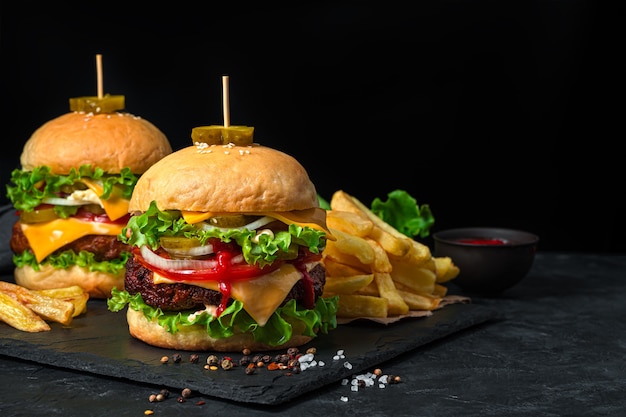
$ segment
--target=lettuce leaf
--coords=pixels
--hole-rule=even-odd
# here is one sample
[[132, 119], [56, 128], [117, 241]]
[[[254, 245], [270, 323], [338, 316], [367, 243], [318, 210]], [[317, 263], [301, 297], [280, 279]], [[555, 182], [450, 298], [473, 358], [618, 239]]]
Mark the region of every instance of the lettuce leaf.
[[120, 312], [126, 305], [136, 311], [141, 311], [148, 321], [156, 319], [159, 324], [172, 334], [178, 332], [182, 327], [196, 325], [205, 327], [208, 335], [215, 338], [226, 338], [238, 333], [251, 333], [256, 341], [272, 346], [278, 346], [290, 340], [293, 334], [293, 328], [296, 324], [304, 327], [302, 334], [313, 337], [321, 333], [325, 334], [337, 327], [336, 317], [338, 300], [338, 295], [331, 298], [318, 298], [314, 310], [301, 309], [293, 299], [289, 301], [272, 315], [265, 326], [259, 326], [243, 308], [243, 304], [235, 299], [218, 318], [204, 311], [196, 315], [194, 311], [176, 312], [165, 312], [159, 308], [155, 308], [146, 304], [139, 293], [131, 296], [127, 291], [114, 288], [107, 302], [109, 311]]
[[124, 243], [139, 247], [146, 245], [155, 251], [160, 245], [160, 237], [165, 236], [182, 236], [192, 239], [197, 239], [204, 245], [209, 238], [217, 238], [226, 243], [233, 241], [237, 243], [242, 249], [243, 256], [248, 264], [257, 264], [261, 267], [270, 264], [282, 254], [297, 253], [297, 246], [303, 246], [313, 253], [318, 254], [322, 252], [326, 244], [325, 233], [309, 227], [303, 227], [295, 224], [289, 225], [288, 230], [275, 231], [273, 235], [267, 234], [261, 234], [256, 237], [256, 231], [244, 229], [222, 229], [218, 228], [202, 229], [194, 225], [186, 223], [180, 212], [175, 210], [160, 211], [153, 200], [147, 211], [138, 216], [132, 216], [118, 238]]
[[388, 198], [385, 202], [379, 198], [375, 198], [371, 204], [371, 211], [387, 223], [403, 234], [411, 238], [419, 237], [424, 238], [428, 236], [435, 220], [430, 209], [429, 205], [425, 204], [419, 206], [416, 200], [407, 192], [403, 190], [394, 190], [388, 194]]
[[32, 251], [27, 250], [19, 254], [13, 255], [13, 261], [16, 267], [31, 266], [34, 270], [39, 271], [40, 265], [44, 265], [48, 264], [58, 269], [66, 269], [75, 265], [85, 268], [92, 272], [97, 271], [116, 275], [123, 274], [127, 260], [130, 256], [130, 252], [122, 252], [119, 258], [107, 261], [97, 261], [93, 252], [81, 251], [77, 253], [72, 250], [67, 250], [60, 253], [54, 253], [45, 258], [41, 264], [38, 263], [35, 256]]
[[18, 211], [31, 211], [42, 203], [43, 199], [49, 197], [58, 197], [62, 191], [75, 188], [75, 184], [80, 182], [83, 177], [102, 182], [103, 194], [99, 197], [105, 200], [109, 198], [115, 185], [120, 189], [122, 197], [129, 199], [136, 184], [138, 177], [131, 172], [129, 168], [123, 168], [119, 174], [107, 174], [100, 168], [93, 168], [89, 165], [83, 165], [77, 169], [73, 168], [68, 175], [61, 175], [53, 174], [48, 166], [35, 167], [31, 172], [18, 169], [12, 170], [10, 182], [14, 185], [7, 185], [7, 196]]

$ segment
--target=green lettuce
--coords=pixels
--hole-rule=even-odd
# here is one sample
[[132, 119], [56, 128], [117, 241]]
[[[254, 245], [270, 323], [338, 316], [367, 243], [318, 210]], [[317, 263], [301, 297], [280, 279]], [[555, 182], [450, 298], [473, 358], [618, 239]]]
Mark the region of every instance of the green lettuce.
[[[107, 174], [100, 168], [93, 168], [89, 165], [83, 165], [78, 169], [72, 168], [69, 174], [65, 175], [53, 174], [48, 166], [35, 167], [31, 172], [18, 169], [12, 171], [10, 181], [15, 185], [7, 185], [7, 196], [18, 211], [31, 211], [42, 203], [43, 198], [58, 197], [61, 192], [74, 189], [76, 183], [85, 178], [101, 182], [103, 187], [103, 194], [99, 197], [105, 200], [109, 198], [114, 186], [120, 189], [122, 197], [129, 199], [136, 184], [138, 177], [131, 172], [129, 168], [123, 168], [119, 174]], [[77, 207], [55, 206], [55, 210], [60, 217], [65, 218], [76, 213]]]
[[371, 211], [387, 223], [403, 234], [411, 238], [419, 237], [424, 238], [428, 236], [435, 220], [428, 204], [418, 205], [416, 199], [412, 197], [409, 193], [403, 190], [394, 190], [388, 194], [388, 198], [385, 202], [379, 198], [375, 198], [371, 204]]
[[21, 253], [13, 255], [13, 261], [16, 267], [30, 266], [38, 272], [40, 269], [40, 265], [50, 265], [57, 269], [66, 269], [75, 265], [85, 268], [92, 272], [99, 272], [108, 273], [116, 275], [122, 274], [125, 270], [125, 264], [130, 256], [130, 252], [122, 252], [118, 258], [106, 261], [97, 261], [93, 252], [81, 251], [77, 253], [72, 250], [67, 250], [60, 253], [54, 253], [46, 257], [41, 264], [37, 262], [36, 258], [32, 251], [27, 250]]
[[337, 327], [336, 317], [338, 301], [338, 296], [327, 298], [319, 297], [313, 310], [301, 309], [293, 299], [289, 301], [283, 306], [276, 310], [264, 326], [259, 326], [243, 308], [243, 304], [237, 300], [233, 300], [220, 316], [216, 317], [206, 311], [196, 315], [194, 311], [174, 312], [165, 312], [159, 308], [155, 308], [146, 304], [139, 293], [131, 296], [127, 291], [114, 288], [107, 302], [108, 309], [113, 312], [121, 311], [126, 305], [136, 311], [141, 311], [148, 320], [157, 320], [158, 324], [165, 328], [170, 333], [175, 334], [182, 328], [186, 326], [203, 326], [210, 337], [217, 338], [226, 338], [238, 333], [251, 333], [256, 341], [271, 346], [278, 346], [290, 340], [293, 334], [293, 327], [297, 324], [298, 328], [303, 327], [302, 335], [315, 337], [320, 333], [325, 334]]
[[186, 222], [179, 211], [175, 210], [160, 211], [153, 200], [147, 211], [138, 216], [132, 216], [120, 235], [117, 238], [124, 243], [139, 247], [146, 245], [155, 251], [160, 245], [160, 237], [165, 236], [181, 236], [191, 239], [197, 239], [204, 245], [209, 238], [217, 238], [226, 243], [233, 241], [241, 246], [243, 255], [248, 264], [257, 264], [261, 267], [268, 265], [281, 256], [297, 253], [297, 246], [307, 247], [312, 253], [317, 254], [322, 252], [326, 244], [326, 237], [324, 232], [308, 227], [304, 227], [293, 224], [289, 225], [288, 230], [275, 231], [273, 235], [267, 234], [261, 234], [257, 235], [255, 230], [210, 228], [205, 230]]

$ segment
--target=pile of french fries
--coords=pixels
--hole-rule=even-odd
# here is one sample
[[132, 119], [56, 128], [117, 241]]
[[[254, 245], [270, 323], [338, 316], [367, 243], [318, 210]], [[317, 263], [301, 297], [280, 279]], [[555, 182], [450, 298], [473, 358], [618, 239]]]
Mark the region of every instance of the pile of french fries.
[[60, 288], [41, 290], [31, 290], [16, 284], [0, 281], [0, 321], [19, 330], [27, 332], [35, 332], [50, 331], [51, 327], [48, 322], [57, 322], [68, 327], [72, 322], [73, 318], [86, 312], [89, 295], [79, 286], [72, 286]]
[[336, 240], [328, 240], [322, 260], [326, 269], [326, 283], [323, 296], [339, 295], [338, 317], [349, 318], [390, 318], [408, 314], [412, 310], [431, 310], [437, 309], [448, 291], [444, 283], [456, 277], [460, 270], [449, 257], [433, 257], [428, 246], [406, 236], [381, 219], [355, 197], [340, 190], [333, 194], [327, 214], [327, 226]]

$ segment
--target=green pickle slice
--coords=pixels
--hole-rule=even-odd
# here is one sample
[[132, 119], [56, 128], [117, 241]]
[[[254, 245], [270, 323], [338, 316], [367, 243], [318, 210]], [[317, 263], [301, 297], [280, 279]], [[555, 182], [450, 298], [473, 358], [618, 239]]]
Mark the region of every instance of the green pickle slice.
[[232, 143], [239, 146], [248, 145], [253, 143], [253, 139], [254, 127], [240, 125], [234, 126], [211, 125], [209, 126], [200, 126], [192, 129], [191, 137], [194, 144], [200, 142], [212, 145], [225, 144]]
[[86, 96], [71, 98], [69, 99], [70, 111], [84, 112], [97, 114], [102, 113], [113, 113], [117, 111], [125, 109], [125, 95], [113, 95], [107, 94], [101, 97], [93, 96]]
[[261, 216], [249, 215], [229, 215], [227, 216], [218, 216], [210, 218], [208, 221], [212, 226], [223, 228], [235, 228], [244, 226], [252, 222]]
[[192, 238], [193, 239], [182, 237], [162, 236], [160, 239], [160, 243], [162, 247], [169, 250], [172, 249], [189, 249], [202, 245], [198, 239]]

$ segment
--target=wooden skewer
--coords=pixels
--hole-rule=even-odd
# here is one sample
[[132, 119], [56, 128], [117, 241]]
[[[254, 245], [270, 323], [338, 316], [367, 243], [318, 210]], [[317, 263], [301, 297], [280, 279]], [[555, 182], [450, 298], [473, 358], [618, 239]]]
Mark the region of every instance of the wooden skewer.
[[224, 127], [230, 127], [229, 102], [229, 76], [222, 76], [223, 86], [223, 103], [224, 123]]
[[103, 96], [103, 91], [102, 70], [102, 55], [97, 53], [96, 58], [97, 80], [97, 95], [100, 100]]

